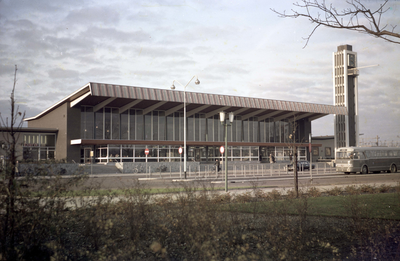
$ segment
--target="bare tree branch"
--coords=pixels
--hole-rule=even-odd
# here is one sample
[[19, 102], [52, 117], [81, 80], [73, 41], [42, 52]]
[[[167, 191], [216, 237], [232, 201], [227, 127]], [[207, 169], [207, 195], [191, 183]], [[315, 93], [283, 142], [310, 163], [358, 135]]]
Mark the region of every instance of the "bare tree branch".
[[[306, 40], [305, 49], [311, 37], [319, 26], [324, 26], [337, 29], [345, 29], [367, 34], [391, 43], [400, 44], [400, 34], [395, 31], [397, 25], [390, 25], [391, 30], [387, 30], [389, 24], [381, 25], [381, 17], [391, 8], [385, 7], [389, 0], [385, 0], [376, 10], [372, 11], [362, 4], [362, 0], [347, 0], [346, 2], [350, 7], [346, 8], [341, 11], [339, 11], [331, 4], [327, 6], [325, 0], [301, 0], [303, 1], [292, 4], [302, 10], [302, 12], [291, 9], [292, 14], [287, 14], [285, 11], [279, 12], [274, 9], [270, 9], [283, 18], [295, 18], [304, 17], [308, 19], [311, 23], [315, 25], [308, 37], [302, 38]], [[320, 11], [323, 15], [321, 16]]]

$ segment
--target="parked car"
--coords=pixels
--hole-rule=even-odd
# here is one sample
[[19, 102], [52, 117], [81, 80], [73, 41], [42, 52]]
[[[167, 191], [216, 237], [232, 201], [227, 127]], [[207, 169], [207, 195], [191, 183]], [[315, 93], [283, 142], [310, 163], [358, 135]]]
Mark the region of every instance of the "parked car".
[[[307, 161], [301, 160], [303, 161], [298, 161], [297, 164], [297, 170], [309, 170], [310, 168], [310, 163]], [[287, 170], [289, 171], [293, 171], [293, 164], [290, 164], [286, 166]], [[316, 168], [315, 167], [314, 163], [313, 165], [312, 163], [312, 169]]]

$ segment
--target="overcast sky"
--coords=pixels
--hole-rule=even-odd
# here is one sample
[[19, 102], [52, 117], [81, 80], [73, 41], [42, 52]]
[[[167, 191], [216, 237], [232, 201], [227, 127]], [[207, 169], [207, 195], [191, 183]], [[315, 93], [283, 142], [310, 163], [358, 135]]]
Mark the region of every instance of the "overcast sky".
[[[281, 11], [293, 9], [292, 1], [131, 1], [108, 1], [94, 0], [82, 1], [0, 0], [0, 110], [3, 115], [9, 113], [9, 98], [13, 82], [14, 64], [18, 65], [16, 99], [21, 109], [26, 111], [27, 118], [34, 116], [89, 82], [96, 82], [157, 88], [169, 88], [175, 79], [185, 85], [194, 75], [198, 75], [201, 85], [188, 85], [187, 91], [233, 95], [333, 105], [332, 56], [338, 45], [350, 44], [358, 54], [358, 66], [380, 65], [360, 70], [359, 83], [359, 110], [361, 138], [369, 142], [378, 135], [383, 142], [400, 142], [400, 45], [385, 42], [367, 35], [348, 31], [323, 28], [317, 30], [306, 48], [304, 39], [314, 28], [307, 20], [279, 18], [270, 8]], [[313, 122], [313, 135], [333, 135], [333, 116], [328, 116]], [[388, 2], [389, 9], [381, 22], [400, 25], [400, 0]], [[383, 1], [369, 1], [364, 3], [372, 9]]]

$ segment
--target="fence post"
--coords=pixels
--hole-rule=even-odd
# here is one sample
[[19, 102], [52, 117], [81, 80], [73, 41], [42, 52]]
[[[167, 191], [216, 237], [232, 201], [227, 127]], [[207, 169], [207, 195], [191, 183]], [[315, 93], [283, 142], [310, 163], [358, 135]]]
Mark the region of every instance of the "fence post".
[[281, 171], [280, 164], [278, 165], [279, 173], [279, 177], [281, 175]]

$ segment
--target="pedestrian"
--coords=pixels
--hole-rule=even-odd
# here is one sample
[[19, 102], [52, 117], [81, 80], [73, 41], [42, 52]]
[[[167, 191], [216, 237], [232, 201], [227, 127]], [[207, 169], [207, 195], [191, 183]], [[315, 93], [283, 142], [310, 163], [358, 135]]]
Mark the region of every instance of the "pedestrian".
[[216, 159], [216, 163], [215, 163], [217, 171], [219, 172], [220, 170], [220, 163], [218, 159]]
[[273, 155], [271, 153], [270, 156], [270, 163], [274, 163], [275, 161], [275, 159]]

